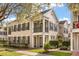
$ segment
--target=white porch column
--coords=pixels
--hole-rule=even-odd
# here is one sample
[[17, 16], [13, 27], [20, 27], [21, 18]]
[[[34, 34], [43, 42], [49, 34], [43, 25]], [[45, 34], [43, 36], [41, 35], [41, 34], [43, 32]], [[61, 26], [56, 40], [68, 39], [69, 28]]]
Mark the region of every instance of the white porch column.
[[78, 35], [76, 35], [77, 39], [76, 42], [77, 40], [76, 45], [77, 43], [77, 49], [78, 51]]
[[45, 39], [45, 35], [43, 35], [43, 47], [44, 49]]
[[45, 39], [45, 33], [44, 35], [45, 31], [45, 19], [43, 17], [43, 47], [44, 49]]
[[71, 51], [73, 51], [73, 39], [74, 41], [73, 33], [71, 33], [71, 38], [70, 43]]
[[34, 26], [33, 21], [30, 21], [30, 28], [31, 32], [30, 43], [30, 47], [33, 48], [34, 48], [34, 35], [33, 37]]
[[77, 51], [78, 49], [78, 34], [77, 36]]

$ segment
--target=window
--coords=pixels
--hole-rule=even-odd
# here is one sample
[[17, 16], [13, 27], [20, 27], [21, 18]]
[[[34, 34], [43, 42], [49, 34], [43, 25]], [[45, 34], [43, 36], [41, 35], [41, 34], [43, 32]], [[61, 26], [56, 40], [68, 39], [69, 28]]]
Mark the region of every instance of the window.
[[20, 38], [19, 36], [17, 42], [20, 43]]
[[9, 27], [8, 33], [10, 36], [11, 32], [11, 27]]
[[54, 31], [57, 31], [57, 25], [54, 24]]
[[49, 21], [45, 20], [45, 32], [46, 32], [50, 31], [48, 29], [48, 22]]
[[21, 29], [21, 24], [18, 24], [18, 31], [22, 30]]
[[22, 40], [23, 44], [24, 42], [25, 44], [26, 36], [23, 36]]
[[6, 34], [7, 36], [7, 32], [3, 32], [5, 36]]
[[17, 25], [14, 25], [14, 31], [17, 31]]
[[26, 23], [23, 23], [22, 26], [22, 30], [25, 30], [25, 27]]
[[13, 42], [16, 43], [16, 38], [15, 36]]
[[51, 36], [51, 40], [55, 40], [55, 36]]
[[41, 20], [39, 21], [34, 21], [34, 32], [42, 32], [43, 30], [43, 21]]
[[27, 23], [23, 23], [22, 26], [22, 30], [29, 30], [29, 22]]
[[50, 30], [52, 30], [53, 32], [54, 28], [54, 24], [50, 22]]

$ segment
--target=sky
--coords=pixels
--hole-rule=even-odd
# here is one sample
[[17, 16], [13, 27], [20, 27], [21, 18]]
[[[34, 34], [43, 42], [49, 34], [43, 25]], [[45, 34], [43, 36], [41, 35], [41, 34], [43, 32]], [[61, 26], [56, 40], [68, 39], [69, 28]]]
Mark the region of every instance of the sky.
[[67, 20], [68, 22], [69, 23], [70, 23], [72, 15], [69, 9], [67, 4], [57, 4], [59, 5], [55, 4], [52, 4], [54, 10], [57, 17], [60, 21]]
[[[51, 4], [51, 6], [55, 13], [59, 21], [67, 20], [68, 22], [69, 24], [71, 20], [71, 14], [69, 8], [68, 10], [68, 5], [66, 4], [58, 4], [55, 3]], [[7, 19], [7, 21], [11, 20], [12, 21], [16, 19], [15, 16], [12, 15], [8, 17], [10, 18]]]

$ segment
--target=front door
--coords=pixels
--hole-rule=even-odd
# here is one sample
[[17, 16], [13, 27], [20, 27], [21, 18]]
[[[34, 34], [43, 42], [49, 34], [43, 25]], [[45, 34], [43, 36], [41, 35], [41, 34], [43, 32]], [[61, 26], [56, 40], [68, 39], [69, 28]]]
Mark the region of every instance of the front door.
[[43, 45], [43, 39], [42, 35], [35, 35], [34, 38], [34, 48], [41, 48]]

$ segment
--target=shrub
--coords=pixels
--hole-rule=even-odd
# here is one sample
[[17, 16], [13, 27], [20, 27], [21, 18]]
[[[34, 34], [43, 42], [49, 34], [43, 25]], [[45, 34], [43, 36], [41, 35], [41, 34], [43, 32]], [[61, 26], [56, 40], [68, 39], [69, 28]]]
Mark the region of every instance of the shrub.
[[50, 41], [49, 44], [54, 48], [58, 48], [58, 41]]
[[51, 45], [48, 43], [44, 45], [44, 50], [49, 51], [47, 50], [51, 48]]
[[70, 46], [70, 41], [63, 41], [62, 45], [68, 47]]

